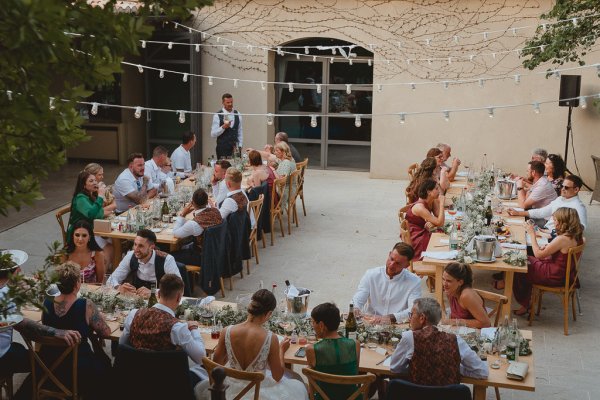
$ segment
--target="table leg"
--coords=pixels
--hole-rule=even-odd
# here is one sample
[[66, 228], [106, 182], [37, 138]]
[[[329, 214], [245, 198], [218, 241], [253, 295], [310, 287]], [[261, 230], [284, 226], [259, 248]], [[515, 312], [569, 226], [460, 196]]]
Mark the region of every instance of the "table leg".
[[173, 252], [178, 250], [178, 243], [171, 243], [169, 247], [170, 251], [170, 253], [174, 253]]
[[508, 299], [507, 303], [503, 306], [503, 316], [508, 316], [511, 320], [511, 313], [513, 285], [514, 275], [514, 271], [506, 271], [505, 276], [505, 283], [504, 294]]
[[[440, 264], [441, 265], [436, 265], [435, 286], [435, 295], [436, 299], [440, 305], [443, 304], [443, 287], [442, 280], [443, 270], [444, 266]], [[443, 310], [442, 308], [442, 318], [446, 317], [444, 308]]]
[[479, 385], [473, 385], [473, 400], [485, 400], [486, 398], [486, 392], [487, 386]]
[[122, 254], [122, 243], [121, 239], [115, 238], [114, 237], [112, 241], [113, 243], [113, 252], [114, 250], [113, 257], [113, 270], [117, 268], [121, 260]]

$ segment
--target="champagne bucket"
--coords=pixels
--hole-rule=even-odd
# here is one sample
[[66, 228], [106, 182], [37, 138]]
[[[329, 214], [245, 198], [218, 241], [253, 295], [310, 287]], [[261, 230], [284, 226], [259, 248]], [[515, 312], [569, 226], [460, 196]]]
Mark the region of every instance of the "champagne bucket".
[[476, 236], [474, 239], [475, 250], [476, 252], [477, 260], [482, 261], [492, 261], [496, 245], [496, 239], [491, 236]]
[[292, 297], [287, 297], [287, 288], [285, 291], [287, 306], [287, 312], [295, 314], [306, 314], [308, 309], [308, 304], [310, 295], [310, 290], [298, 287], [297, 289], [301, 292], [304, 290], [308, 290], [309, 293], [304, 294]]
[[498, 197], [501, 199], [510, 199], [513, 197], [513, 193], [515, 186], [515, 182], [510, 180], [498, 180], [497, 184], [498, 186]]

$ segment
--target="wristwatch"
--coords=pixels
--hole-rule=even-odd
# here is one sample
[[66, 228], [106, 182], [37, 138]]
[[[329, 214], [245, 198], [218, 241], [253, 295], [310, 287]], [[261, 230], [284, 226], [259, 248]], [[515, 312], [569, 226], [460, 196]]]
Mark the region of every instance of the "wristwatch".
[[517, 191], [525, 189], [522, 187], [517, 187]]
[[390, 317], [390, 322], [394, 324], [397, 322], [396, 318], [394, 314], [390, 314], [389, 319]]

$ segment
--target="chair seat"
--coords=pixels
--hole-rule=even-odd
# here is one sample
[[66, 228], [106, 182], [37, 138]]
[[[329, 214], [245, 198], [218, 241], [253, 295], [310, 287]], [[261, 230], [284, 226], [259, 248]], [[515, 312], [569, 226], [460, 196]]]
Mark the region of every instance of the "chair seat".
[[[564, 293], [567, 291], [566, 290], [563, 286], [559, 287], [553, 286], [548, 286], [537, 284], [533, 284], [532, 286], [538, 289], [540, 289], [544, 291], [558, 293]], [[576, 292], [574, 288], [573, 290], [569, 292]]]

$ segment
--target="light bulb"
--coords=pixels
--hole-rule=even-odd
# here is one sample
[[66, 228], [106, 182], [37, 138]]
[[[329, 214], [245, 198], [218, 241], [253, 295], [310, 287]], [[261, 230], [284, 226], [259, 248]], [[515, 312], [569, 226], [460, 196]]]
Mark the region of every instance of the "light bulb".
[[174, 28], [177, 29], [178, 29], [179, 25], [177, 22], [174, 22]]
[[488, 40], [488, 36], [489, 36], [488, 32], [484, 32], [483, 35], [484, 40]]
[[272, 113], [268, 113], [267, 116], [267, 125], [273, 125], [274, 121], [273, 115]]
[[238, 81], [239, 81], [238, 79], [234, 79], [233, 82], [234, 89], [235, 88], [239, 87], [238, 86]]
[[316, 62], [317, 58], [316, 56], [313, 56], [312, 60], [313, 58], [313, 62]]
[[296, 59], [299, 60], [300, 59], [300, 55], [298, 52], [296, 55]]
[[473, 62], [475, 58], [475, 55], [470, 55], [469, 58], [470, 62]]
[[377, 84], [377, 88], [378, 92], [382, 92], [382, 88], [383, 88], [382, 84]]
[[534, 108], [534, 113], [539, 114], [540, 112], [540, 104], [537, 102], [535, 102], [533, 106]]
[[307, 46], [305, 46], [304, 50], [305, 48], [305, 54], [307, 54], [308, 56], [309, 52], [309, 47]]
[[426, 39], [426, 45], [429, 46], [431, 45], [431, 39], [427, 38], [429, 39]]
[[492, 57], [495, 61], [496, 57], [496, 53], [494, 53], [496, 52], [492, 53]]
[[206, 32], [202, 32], [201, 37], [202, 40], [206, 40], [207, 36]]
[[182, 79], [183, 82], [187, 82], [188, 80], [188, 73], [184, 73]]
[[596, 65], [597, 73], [598, 77], [600, 77], [600, 64], [598, 64]]
[[517, 29], [516, 28], [512, 28], [513, 37], [514, 35], [515, 37], [517, 33]]
[[208, 79], [208, 85], [212, 86], [214, 83], [214, 78], [211, 76], [209, 76]]
[[406, 120], [405, 119], [405, 115], [404, 113], [400, 113], [399, 115], [400, 119], [400, 123], [403, 124], [405, 124]]
[[136, 119], [137, 119], [141, 118], [142, 108], [143, 107], [138, 106], [135, 109], [135, 111], [134, 115]]
[[386, 61], [387, 65], [390, 65], [391, 63], [391, 62], [388, 58]]
[[178, 119], [181, 124], [185, 123], [186, 118], [185, 117], [185, 112], [180, 110], [179, 112], [178, 110], [179, 116], [179, 118]]
[[333, 64], [334, 63], [334, 59], [332, 56], [330, 59], [330, 64]]
[[188, 33], [192, 34], [190, 33], [192, 33], [192, 28], [188, 28]]
[[582, 96], [579, 98], [580, 102], [580, 106], [582, 109], [586, 109], [587, 107], [587, 101], [585, 96]]
[[351, 59], [349, 59], [349, 65], [353, 65], [353, 60]]
[[454, 38], [454, 42], [458, 44], [459, 42], [459, 36], [455, 35]]
[[543, 31], [545, 32], [547, 29], [547, 25], [546, 24], [542, 24]]
[[521, 75], [517, 74], [515, 75], [514, 76], [514, 81], [516, 85], [520, 84], [521, 80]]
[[448, 89], [449, 87], [449, 83], [448, 81], [444, 81], [443, 83], [444, 89]]
[[494, 118], [494, 108], [488, 108], [488, 114], [489, 118]]
[[139, 64], [137, 65], [139, 73], [143, 73], [144, 71], [142, 65]]
[[261, 82], [261, 90], [266, 90], [266, 84], [265, 82]]
[[411, 85], [411, 89], [414, 90], [416, 90], [416, 84], [414, 83], [409, 84]]
[[161, 69], [159, 72], [159, 78], [162, 78], [160, 79], [164, 78], [165, 73], [164, 70]]
[[141, 46], [142, 48], [146, 48], [146, 41], [142, 40], [141, 42]]
[[198, 52], [200, 51], [200, 46], [201, 45], [197, 44], [195, 46], [195, 51]]
[[411, 60], [410, 59], [406, 59], [407, 66], [408, 65], [412, 64], [411, 63]]
[[222, 49], [223, 53], [223, 54], [227, 54], [227, 45], [223, 45]]
[[318, 94], [322, 93], [322, 88], [321, 84], [317, 84], [316, 86], [316, 90]]
[[336, 55], [336, 48], [334, 47], [331, 48], [332, 52], [332, 55]]
[[317, 119], [316, 115], [312, 115], [311, 117], [311, 121], [310, 124], [312, 128], [316, 128], [317, 126]]
[[291, 83], [288, 83], [288, 89], [290, 93], [293, 93], [294, 92], [294, 88], [293, 83], [289, 82]]
[[253, 54], [253, 47], [252, 45], [248, 45], [247, 48], [251, 54], [252, 52]]
[[13, 92], [9, 90], [7, 90], [6, 93], [9, 100], [10, 101], [12, 101], [12, 94]]
[[360, 115], [356, 115], [355, 120], [355, 126], [358, 128], [360, 128], [362, 124], [361, 121], [361, 117]]
[[573, 18], [572, 21], [574, 27], [577, 27], [578, 23], [578, 22], [577, 18]]
[[541, 52], [544, 52], [545, 48], [545, 47], [546, 46], [542, 45], [540, 46], [539, 47]]
[[231, 40], [231, 46], [234, 47], [235, 47], [235, 43], [237, 43], [235, 41]]
[[221, 39], [221, 37], [216, 37], [216, 42], [219, 43]]
[[452, 63], [452, 58], [450, 57], [448, 57], [448, 64], [451, 65]]
[[173, 48], [173, 42], [169, 42], [168, 44], [168, 48], [169, 50]]
[[283, 53], [281, 47], [278, 46], [276, 52], [279, 56], [283, 56]]
[[98, 111], [98, 104], [99, 103], [96, 102], [92, 103], [91, 114], [93, 115], [97, 115]]
[[432, 65], [432, 60], [430, 59], [427, 60], [428, 65]]
[[443, 113], [445, 121], [448, 122], [450, 119], [450, 112], [448, 111], [444, 111]]
[[351, 94], [352, 90], [351, 88], [351, 84], [346, 84], [346, 92], [347, 94]]
[[556, 79], [560, 79], [560, 72], [559, 70], [555, 70], [553, 74]]
[[372, 59], [368, 59], [368, 65], [369, 67], [372, 66]]
[[398, 41], [397, 44], [397, 45], [400, 49], [402, 46], [402, 42]]
[[484, 87], [485, 81], [484, 79], [479, 79], [478, 82], [479, 87], [482, 88]]
[[49, 108], [50, 110], [54, 110], [56, 108], [55, 105], [55, 98], [53, 97], [49, 97]]

